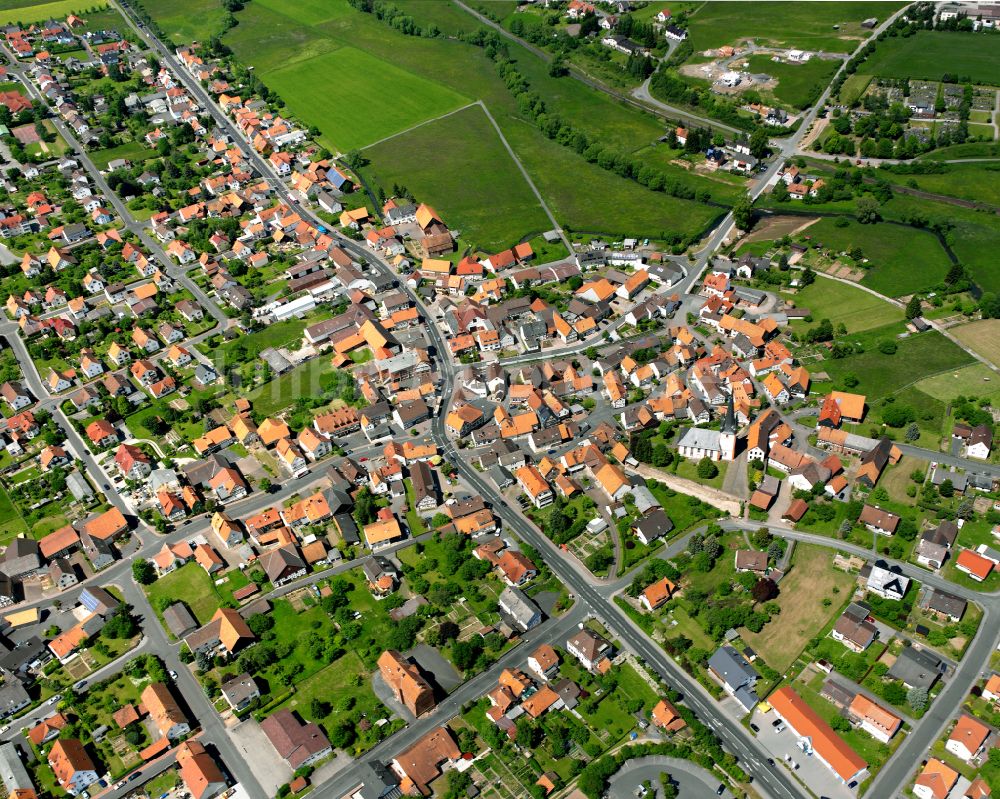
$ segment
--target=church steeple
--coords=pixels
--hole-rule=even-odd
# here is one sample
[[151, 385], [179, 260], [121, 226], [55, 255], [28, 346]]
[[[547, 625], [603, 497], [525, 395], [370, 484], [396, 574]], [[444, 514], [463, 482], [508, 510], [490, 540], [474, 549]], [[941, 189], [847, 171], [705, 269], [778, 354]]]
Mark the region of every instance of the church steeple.
[[727, 406], [726, 415], [720, 432], [736, 435], [738, 429], [734, 409], [734, 404], [732, 392], [729, 392], [727, 400]]

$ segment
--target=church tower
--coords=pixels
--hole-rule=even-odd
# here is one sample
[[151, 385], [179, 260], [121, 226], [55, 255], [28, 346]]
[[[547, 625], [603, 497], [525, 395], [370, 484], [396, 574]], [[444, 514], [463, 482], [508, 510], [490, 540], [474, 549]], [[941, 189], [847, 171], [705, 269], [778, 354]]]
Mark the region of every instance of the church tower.
[[736, 445], [738, 425], [735, 416], [733, 398], [731, 391], [727, 399], [727, 406], [726, 415], [720, 433], [720, 439], [721, 461], [733, 461], [736, 453]]

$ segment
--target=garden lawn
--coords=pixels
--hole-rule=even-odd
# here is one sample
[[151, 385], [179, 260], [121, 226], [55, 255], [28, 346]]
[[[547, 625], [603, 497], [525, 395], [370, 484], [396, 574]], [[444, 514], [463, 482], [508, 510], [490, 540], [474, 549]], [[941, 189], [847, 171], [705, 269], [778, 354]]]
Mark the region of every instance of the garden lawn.
[[4, 488], [0, 485], [0, 544], [4, 544], [21, 534], [28, 532], [23, 519]]
[[417, 197], [433, 206], [450, 225], [460, 230], [462, 239], [476, 248], [498, 251], [551, 228], [551, 224], [514, 161], [509, 155], [482, 108], [477, 106], [464, 109], [450, 116], [427, 124], [365, 150], [365, 155], [372, 163], [363, 171], [390, 195], [394, 184], [403, 185]]
[[82, 14], [85, 10], [102, 8], [107, 4], [103, 2], [90, 2], [90, 0], [57, 0], [53, 2], [44, 3], [6, 2], [0, 3], [0, 25], [7, 25], [13, 23], [28, 23], [45, 21], [51, 19], [63, 19], [74, 12]]
[[282, 375], [260, 386], [247, 394], [247, 398], [252, 402], [255, 410], [266, 416], [271, 416], [293, 404], [298, 397], [312, 397], [321, 393], [319, 381], [321, 375], [334, 370], [327, 357], [317, 357], [303, 363]]
[[170, 37], [175, 44], [189, 44], [194, 41], [207, 42], [211, 37], [220, 34], [223, 30], [226, 13], [219, 0], [142, 0], [141, 5], [154, 20], [166, 36]]
[[[337, 660], [296, 685], [295, 690], [288, 700], [275, 708], [296, 711], [306, 719], [329, 727], [351, 712], [336, 711], [337, 704], [348, 696], [354, 700], [352, 711], [360, 707], [368, 714], [384, 710], [372, 691], [367, 670], [356, 653], [349, 652]], [[312, 713], [311, 702], [317, 698], [324, 701], [330, 701], [334, 709], [328, 717], [318, 718]]]
[[856, 333], [901, 321], [904, 313], [899, 308], [854, 286], [817, 275], [816, 282], [787, 297], [794, 300], [796, 307], [809, 309], [813, 322], [797, 321], [790, 326], [798, 333], [816, 325], [823, 319], [829, 319], [835, 328], [843, 323], [849, 333]]
[[850, 106], [863, 95], [872, 80], [872, 76], [855, 74], [848, 76], [840, 90], [839, 97], [844, 104]]
[[[795, 549], [792, 562], [793, 567], [782, 581], [779, 596], [774, 600], [782, 611], [757, 634], [743, 628], [740, 633], [750, 646], [762, 655], [767, 664], [778, 671], [784, 671], [794, 662], [806, 645], [829, 621], [847, 596], [854, 581], [851, 575], [833, 568], [831, 550], [820, 546], [798, 543]], [[823, 607], [822, 599], [828, 597], [833, 601], [829, 607]], [[810, 601], [801, 601], [804, 596], [810, 597]], [[832, 593], [834, 588], [838, 588], [839, 594]]]
[[[688, 30], [695, 52], [728, 44], [735, 44], [742, 39], [753, 37], [765, 42], [804, 49], [850, 53], [869, 32], [860, 27], [860, 22], [874, 15], [880, 22], [904, 4], [896, 2], [876, 2], [864, 3], [842, 2], [807, 3], [765, 2], [755, 3], [751, 14], [744, 2], [713, 2], [700, 5], [690, 18]], [[833, 25], [840, 25], [839, 30], [833, 30]]]
[[970, 80], [988, 84], [996, 80], [998, 46], [991, 33], [976, 34], [942, 31], [921, 31], [909, 37], [889, 37], [878, 43], [875, 52], [859, 69], [861, 73], [893, 78], [919, 78], [939, 81], [946, 73], [958, 77], [960, 81]]
[[126, 159], [134, 163], [144, 161], [156, 157], [157, 153], [140, 142], [131, 142], [114, 147], [90, 152], [91, 158], [99, 169], [105, 170], [111, 160], [121, 158]]
[[264, 72], [262, 76], [300, 118], [323, 131], [320, 139], [335, 149], [345, 151], [369, 144], [467, 104], [468, 100], [457, 93], [353, 47], [343, 47], [284, 68]]
[[164, 576], [145, 588], [148, 598], [162, 624], [162, 614], [159, 602], [166, 598], [173, 601], [183, 601], [201, 625], [208, 623], [220, 606], [220, 599], [213, 580], [200, 565], [192, 561]]
[[871, 348], [862, 354], [840, 359], [826, 359], [819, 368], [828, 372], [834, 380], [839, 380], [844, 374], [853, 373], [860, 379], [858, 391], [867, 395], [870, 405], [873, 400], [897, 393], [905, 387], [918, 382], [925, 377], [933, 375], [971, 363], [973, 357], [935, 331], [898, 340], [898, 351], [892, 356], [883, 355], [877, 348]]
[[772, 92], [777, 100], [799, 110], [807, 108], [814, 104], [839, 67], [840, 60], [815, 58], [803, 63], [787, 62], [774, 62], [769, 55], [755, 55], [748, 60], [751, 73], [766, 73], [779, 81]]

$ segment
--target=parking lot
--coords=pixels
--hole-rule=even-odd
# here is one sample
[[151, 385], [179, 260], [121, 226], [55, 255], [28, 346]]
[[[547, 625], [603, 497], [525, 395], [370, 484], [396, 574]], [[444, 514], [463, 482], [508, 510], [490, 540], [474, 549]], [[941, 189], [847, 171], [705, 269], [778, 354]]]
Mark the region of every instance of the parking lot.
[[[808, 755], [798, 747], [798, 736], [786, 726], [780, 732], [773, 726], [777, 718], [774, 712], [762, 713], [756, 709], [751, 719], [751, 723], [760, 729], [753, 733], [773, 761], [775, 768], [784, 768], [793, 773], [794, 777], [814, 791], [830, 799], [856, 799], [857, 794], [838, 781], [831, 770], [813, 755]], [[787, 755], [791, 761], [784, 760]], [[799, 768], [792, 768], [793, 763]]]

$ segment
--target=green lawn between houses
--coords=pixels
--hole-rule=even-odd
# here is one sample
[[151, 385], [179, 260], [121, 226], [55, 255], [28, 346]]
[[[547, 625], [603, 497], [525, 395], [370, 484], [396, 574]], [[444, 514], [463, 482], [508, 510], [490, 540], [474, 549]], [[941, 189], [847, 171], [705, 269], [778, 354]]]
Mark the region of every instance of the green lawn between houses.
[[215, 580], [197, 563], [192, 561], [171, 572], [145, 588], [148, 598], [162, 624], [162, 607], [164, 600], [183, 601], [200, 624], [204, 624], [211, 620], [223, 601], [232, 600], [232, 591], [246, 585], [250, 581], [238, 570], [228, 574], [228, 581], [221, 586], [215, 586]]
[[875, 52], [859, 69], [861, 73], [893, 78], [919, 78], [940, 81], [945, 74], [986, 84], [997, 81], [997, 42], [991, 33], [966, 33], [921, 30], [914, 35], [906, 37], [889, 37], [878, 43]]
[[157, 155], [155, 151], [146, 147], [144, 143], [136, 141], [101, 150], [92, 151], [89, 155], [99, 169], [105, 170], [109, 162], [115, 159], [122, 158], [133, 162], [133, 164], [153, 158]]
[[878, 175], [895, 184], [914, 186], [924, 191], [1000, 206], [1000, 163], [970, 163], [968, 164], [948, 164], [942, 165], [943, 172], [928, 174], [914, 174], [896, 173], [888, 169], [879, 170]]

